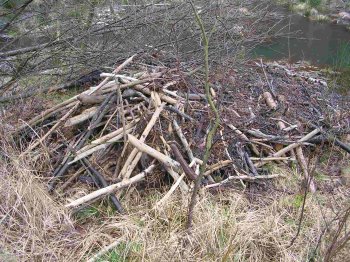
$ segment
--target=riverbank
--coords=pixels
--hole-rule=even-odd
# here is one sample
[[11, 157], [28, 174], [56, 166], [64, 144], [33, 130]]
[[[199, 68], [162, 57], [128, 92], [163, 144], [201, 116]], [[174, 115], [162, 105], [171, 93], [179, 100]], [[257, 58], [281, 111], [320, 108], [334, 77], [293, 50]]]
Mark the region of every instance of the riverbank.
[[331, 0], [333, 1], [313, 0], [306, 0], [302, 1], [298, 0], [277, 0], [277, 3], [287, 6], [290, 10], [304, 16], [309, 18], [310, 20], [324, 22], [329, 22], [331, 23], [346, 26], [350, 31], [350, 4], [345, 1]]

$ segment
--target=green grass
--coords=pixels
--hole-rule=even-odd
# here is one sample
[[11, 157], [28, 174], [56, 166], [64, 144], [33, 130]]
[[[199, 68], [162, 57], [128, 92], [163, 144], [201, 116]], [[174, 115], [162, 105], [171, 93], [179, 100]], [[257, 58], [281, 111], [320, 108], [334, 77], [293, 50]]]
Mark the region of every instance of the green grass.
[[134, 261], [138, 261], [140, 258], [143, 247], [142, 244], [135, 242], [131, 242], [125, 243], [127, 242], [125, 242], [119, 243], [121, 244], [95, 261], [98, 262], [102, 262], [106, 261], [111, 262], [115, 262]]
[[96, 207], [90, 206], [92, 207], [87, 207], [82, 209], [75, 213], [75, 219], [79, 222], [84, 222], [91, 218], [95, 218], [100, 216], [100, 211]]
[[310, 6], [314, 8], [320, 6], [322, 2], [322, 0], [309, 0], [308, 2]]
[[333, 70], [339, 72], [339, 74], [333, 76], [333, 80], [335, 81], [336, 85], [336, 91], [340, 93], [345, 95], [349, 92], [350, 88], [350, 42], [346, 42], [348, 43], [342, 43], [340, 46], [339, 50], [338, 50], [333, 63]]

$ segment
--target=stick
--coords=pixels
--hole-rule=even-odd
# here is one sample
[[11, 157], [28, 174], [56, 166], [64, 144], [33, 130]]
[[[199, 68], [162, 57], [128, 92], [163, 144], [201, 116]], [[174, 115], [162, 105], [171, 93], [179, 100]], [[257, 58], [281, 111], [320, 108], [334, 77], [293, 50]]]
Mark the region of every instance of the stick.
[[[175, 105], [178, 103], [178, 100], [175, 99], [168, 96], [164, 94], [159, 94], [161, 100], [170, 104]], [[134, 85], [133, 88], [145, 94], [150, 95], [151, 95], [151, 90], [149, 88], [139, 85]]]
[[[122, 133], [107, 141], [106, 143], [97, 145], [98, 146], [91, 147], [91, 145], [88, 146], [90, 146], [87, 150], [83, 151], [79, 151], [73, 160], [69, 162], [69, 166], [70, 165], [81, 159], [85, 158], [90, 155], [99, 150], [104, 149], [111, 144], [119, 141], [123, 138], [124, 134]], [[125, 133], [129, 133], [131, 130], [132, 129], [128, 129]], [[87, 148], [86, 146], [85, 148]]]
[[254, 154], [258, 156], [260, 155], [260, 153], [255, 145], [251, 143], [247, 136], [241, 132], [241, 131], [231, 124], [228, 124], [228, 127], [232, 129], [241, 139], [249, 143], [249, 145]]
[[[81, 161], [84, 167], [88, 172], [91, 176], [95, 178], [95, 182], [96, 186], [104, 188], [108, 186], [108, 184], [104, 178], [91, 164], [86, 158], [83, 158]], [[124, 213], [124, 211], [121, 205], [121, 204], [117, 198], [114, 194], [110, 194], [109, 197], [114, 206], [119, 213]]]
[[145, 153], [151, 156], [159, 161], [163, 164], [168, 167], [175, 168], [173, 169], [179, 170], [180, 166], [180, 164], [176, 161], [151, 147], [147, 145], [133, 136], [129, 134], [128, 135], [128, 141], [135, 147], [140, 151]]
[[188, 115], [182, 112], [173, 106], [166, 106], [165, 109], [167, 110], [178, 114], [182, 117], [190, 121], [194, 121], [194, 119]]
[[254, 161], [268, 162], [269, 161], [280, 161], [282, 160], [295, 161], [296, 159], [292, 157], [261, 157], [263, 158], [255, 157], [250, 157], [251, 160]]
[[174, 141], [173, 143], [170, 143], [170, 147], [175, 156], [175, 158], [180, 164], [186, 175], [189, 179], [193, 181], [195, 180], [197, 176], [193, 170], [188, 166], [180, 151], [176, 145]]
[[191, 150], [186, 138], [183, 133], [180, 127], [175, 119], [173, 121], [173, 125], [175, 129], [176, 133], [178, 136], [183, 145], [190, 160], [191, 161], [195, 160], [194, 159], [194, 156], [192, 150]]
[[[220, 133], [223, 144], [225, 148], [225, 152], [230, 161], [231, 161], [232, 165], [232, 166], [234, 170], [237, 175], [241, 175], [236, 166], [233, 162], [233, 160], [228, 150], [228, 146], [227, 143], [224, 138], [222, 130], [220, 130]], [[242, 185], [244, 189], [247, 186], [242, 182], [244, 181], [240, 180], [241, 185]]]
[[208, 169], [204, 174], [204, 176], [207, 176], [211, 174], [215, 171], [221, 168], [233, 163], [233, 161], [231, 160], [224, 160], [226, 161], [219, 162], [215, 164], [208, 167]]
[[23, 153], [27, 153], [32, 150], [40, 144], [42, 144], [44, 140], [60, 126], [79, 106], [81, 104], [77, 103], [74, 107], [65, 114], [52, 128], [42, 137], [37, 141], [29, 146], [25, 152]]
[[121, 238], [107, 246], [101, 249], [101, 250], [88, 260], [86, 261], [89, 262], [94, 262], [100, 258], [98, 257], [100, 257], [111, 250], [112, 249], [116, 248], [123, 240], [122, 238]]
[[275, 110], [277, 109], [277, 105], [272, 96], [270, 92], [265, 92], [264, 94], [263, 92], [263, 96], [264, 98], [266, 103], [270, 109]]
[[291, 150], [298, 147], [300, 145], [304, 142], [306, 142], [310, 139], [316, 135], [321, 131], [319, 130], [321, 129], [317, 128], [316, 129], [306, 135], [300, 139], [296, 142], [288, 146], [273, 154], [272, 157], [279, 157]]
[[[316, 186], [312, 178], [313, 177], [310, 177], [307, 166], [307, 163], [304, 156], [303, 151], [301, 146], [300, 146], [296, 148], [296, 156], [299, 164], [301, 168], [305, 178], [305, 183], [309, 185], [309, 189], [311, 193], [315, 193], [316, 191]], [[311, 180], [308, 182], [309, 178]]]
[[[142, 153], [140, 152], [135, 148], [134, 148], [127, 159], [122, 169], [119, 174], [119, 177], [125, 178], [129, 178], [131, 174], [141, 157]], [[151, 130], [155, 124], [161, 113], [166, 103], [162, 103], [159, 107], [157, 107], [150, 120], [143, 132], [140, 138], [140, 142], [144, 142], [148, 135]]]
[[[111, 73], [116, 74], [119, 72], [126, 66], [131, 62], [136, 55], [136, 54], [126, 60], [120, 65]], [[111, 78], [112, 77], [107, 77], [93, 90], [92, 90], [86, 94], [90, 95], [95, 92], [97, 91], [105, 85]]]
[[146, 175], [153, 171], [156, 165], [151, 165], [146, 169], [142, 172], [129, 179], [124, 180], [118, 183], [114, 184], [108, 186], [95, 191], [68, 204], [64, 206], [68, 208], [73, 208], [85, 203], [103, 196], [108, 194], [112, 194], [113, 193], [119, 189], [129, 186], [140, 181], [144, 179]]
[[270, 175], [266, 175], [248, 176], [243, 175], [237, 176], [231, 176], [219, 183], [213, 184], [211, 184], [204, 187], [208, 189], [210, 188], [220, 186], [227, 183], [232, 180], [243, 180], [252, 181], [262, 179], [270, 179], [283, 176], [284, 175], [276, 174], [272, 174]]
[[[289, 151], [296, 148], [316, 135], [321, 131], [319, 130], [321, 129], [317, 128], [316, 129], [306, 135], [300, 139], [296, 142], [291, 144], [275, 153], [270, 156], [272, 157], [280, 157], [282, 156]], [[259, 167], [265, 164], [263, 163], [258, 163], [254, 165], [257, 167]]]
[[[93, 117], [90, 125], [87, 131], [84, 133], [82, 135], [75, 145], [73, 147], [74, 154], [83, 146], [89, 137], [93, 134], [94, 130], [93, 126], [97, 125], [102, 119], [109, 109], [110, 104], [114, 102], [115, 98], [115, 96], [113, 93], [106, 97], [105, 101], [101, 104], [96, 113]], [[49, 186], [49, 191], [52, 191], [55, 187], [58, 182], [58, 178], [64, 175], [70, 165], [69, 163], [73, 158], [73, 156], [69, 152], [64, 159], [60, 166], [54, 171], [53, 175], [54, 179], [52, 179], [49, 183], [48, 188]]]
[[67, 127], [76, 125], [81, 123], [93, 117], [97, 111], [98, 108], [96, 107], [92, 107], [85, 110], [80, 114], [70, 118], [70, 119], [67, 120], [64, 126]]
[[[184, 177], [185, 177], [185, 173], [184, 172], [171, 187], [169, 191], [164, 195], [164, 197], [155, 204], [154, 208], [158, 208], [159, 207], [166, 201], [167, 201], [172, 194], [180, 184]], [[189, 165], [190, 169], [191, 168], [196, 164], [196, 161], [194, 159]]]
[[157, 208], [161, 206], [173, 193], [180, 184], [184, 177], [185, 177], [185, 173], [183, 173], [171, 187], [169, 191], [168, 191], [164, 197], [155, 204], [154, 208]]

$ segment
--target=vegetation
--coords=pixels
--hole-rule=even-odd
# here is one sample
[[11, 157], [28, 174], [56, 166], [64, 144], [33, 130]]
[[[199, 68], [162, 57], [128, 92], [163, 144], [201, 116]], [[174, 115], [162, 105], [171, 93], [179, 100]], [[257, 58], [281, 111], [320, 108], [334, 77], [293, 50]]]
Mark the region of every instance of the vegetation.
[[[3, 22], [5, 36], [0, 48], [1, 98], [8, 98], [10, 103], [0, 104], [0, 261], [273, 261], [344, 261], [349, 257], [350, 237], [348, 226], [350, 222], [349, 190], [350, 170], [348, 127], [350, 103], [338, 94], [330, 94], [327, 80], [318, 69], [306, 64], [272, 63], [248, 59], [249, 50], [266, 39], [273, 39], [274, 32], [269, 30], [277, 17], [269, 9], [270, 1], [151, 1], [111, 0], [17, 1], [2, 1], [2, 11], [8, 16]], [[120, 165], [132, 166], [126, 161], [134, 148], [130, 141], [106, 142], [96, 154], [84, 158], [92, 166], [77, 161], [61, 178], [65, 183], [69, 178], [74, 186], [48, 191], [54, 170], [61, 168], [63, 162], [77, 155], [76, 145], [83, 141], [87, 145], [109, 133], [122, 128], [126, 138], [125, 119], [138, 120], [130, 130], [138, 135], [150, 121], [152, 110], [167, 97], [175, 103], [166, 105], [145, 143], [167, 157], [175, 158], [175, 153], [168, 148], [176, 140], [171, 119], [178, 119], [196, 158], [187, 155], [186, 145], [179, 150], [185, 157], [182, 178], [191, 188], [190, 194], [180, 193], [179, 189], [168, 195], [177, 182], [166, 171], [166, 163], [160, 164], [138, 184], [132, 185], [114, 194], [122, 203], [125, 213], [118, 213], [109, 200], [111, 195], [68, 209], [73, 200], [85, 196], [105, 185], [93, 181], [91, 167], [105, 176], [107, 184], [119, 183], [123, 178], [119, 176]], [[350, 42], [340, 48], [334, 62], [334, 83], [348, 92], [350, 88]], [[100, 72], [111, 72], [134, 53], [138, 58], [109, 79], [112, 89], [107, 92], [102, 88], [90, 96], [103, 102], [82, 103], [81, 92], [100, 83]], [[87, 108], [98, 112], [74, 126], [65, 125], [69, 116], [80, 116]], [[145, 170], [151, 160], [137, 148], [136, 153], [140, 158], [131, 177]], [[306, 8], [308, 15], [314, 7], [322, 10], [325, 1], [317, 0], [291, 1]], [[90, 78], [68, 88], [54, 89], [60, 85], [85, 76], [97, 68], [98, 78]], [[184, 170], [191, 161], [198, 164], [194, 179], [190, 179]], [[212, 172], [215, 181], [205, 172], [216, 163], [222, 164], [223, 160], [230, 160], [225, 167]], [[120, 85], [140, 79], [136, 89], [121, 89]], [[44, 112], [61, 103], [63, 110], [44, 116]], [[103, 112], [108, 105], [113, 105], [95, 126], [96, 114]], [[311, 139], [301, 140], [310, 130], [317, 131]], [[296, 146], [280, 155], [274, 156], [291, 145]], [[17, 98], [28, 91], [37, 95]], [[128, 97], [129, 90], [137, 90], [136, 95]], [[97, 133], [84, 140], [93, 129]], [[30, 122], [37, 115], [38, 122]], [[239, 175], [239, 179], [226, 180]]]

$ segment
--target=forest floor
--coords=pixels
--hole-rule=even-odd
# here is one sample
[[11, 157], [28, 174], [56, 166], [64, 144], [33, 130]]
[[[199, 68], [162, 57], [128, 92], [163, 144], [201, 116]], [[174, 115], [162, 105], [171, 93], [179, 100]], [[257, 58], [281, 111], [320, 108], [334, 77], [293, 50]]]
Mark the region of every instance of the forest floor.
[[[66, 205], [96, 190], [83, 171], [64, 191], [49, 193], [47, 187], [55, 169], [59, 168], [64, 155], [69, 153], [74, 138], [88, 130], [85, 122], [71, 129], [59, 128], [45, 141], [39, 139], [70, 109], [64, 110], [39, 125], [26, 128], [27, 133], [19, 138], [9, 135], [38, 115], [55, 106], [59, 100], [65, 101], [84, 90], [69, 91], [34, 97], [4, 105], [0, 120], [1, 142], [0, 169], [0, 261], [107, 261], [318, 261], [329, 256], [335, 261], [345, 261], [350, 249], [346, 225], [349, 221], [350, 173], [350, 155], [335, 142], [334, 136], [346, 146], [350, 141], [350, 97], [339, 94], [337, 83], [329, 79], [329, 74], [307, 64], [272, 63], [253, 60], [238, 65], [227, 61], [226, 65], [211, 68], [210, 79], [214, 97], [220, 112], [221, 122], [219, 131], [215, 137], [209, 166], [231, 160], [230, 164], [211, 172], [212, 179], [203, 184], [194, 213], [192, 230], [188, 231], [186, 226], [190, 196], [178, 189], [159, 205], [174, 183], [161, 165], [141, 183], [130, 187], [123, 195], [117, 194], [125, 212], [120, 215], [109, 202], [108, 198], [72, 209]], [[189, 121], [175, 113], [162, 113], [160, 120], [144, 142], [161, 152], [167, 152], [167, 142], [174, 139], [170, 119], [177, 119], [195, 157], [202, 158], [208, 125], [213, 117], [205, 101], [184, 101], [183, 113], [193, 119]], [[180, 97], [189, 94], [203, 95], [203, 72], [169, 65], [160, 80], [156, 79], [149, 88], [155, 92], [148, 97], [156, 102], [155, 93], [165, 94], [161, 86], [172, 81], [177, 83], [168, 90]], [[112, 179], [120, 155], [124, 154], [122, 142], [99, 155], [92, 155], [89, 159], [111, 184], [121, 181]], [[291, 151], [286, 152], [279, 161], [264, 161], [269, 157], [294, 144], [316, 128], [321, 130], [318, 135], [301, 143]], [[147, 126], [149, 112], [145, 109], [148, 113], [133, 132], [137, 132]], [[143, 159], [135, 170], [140, 172], [148, 166], [150, 159]], [[58, 186], [80, 169], [76, 168], [64, 175]], [[133, 76], [136, 68], [132, 67], [121, 72], [127, 77]], [[153, 71], [158, 61], [153, 61], [153, 66], [141, 65], [143, 70]], [[243, 173], [242, 180], [228, 179]], [[112, 131], [115, 126], [106, 123], [107, 131]], [[93, 256], [109, 246], [98, 258]], [[187, 178], [183, 179], [191, 188], [192, 182]], [[181, 153], [186, 154], [185, 147], [180, 147]], [[131, 152], [127, 150], [124, 159]], [[83, 114], [81, 109], [76, 115]]]

